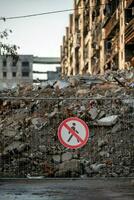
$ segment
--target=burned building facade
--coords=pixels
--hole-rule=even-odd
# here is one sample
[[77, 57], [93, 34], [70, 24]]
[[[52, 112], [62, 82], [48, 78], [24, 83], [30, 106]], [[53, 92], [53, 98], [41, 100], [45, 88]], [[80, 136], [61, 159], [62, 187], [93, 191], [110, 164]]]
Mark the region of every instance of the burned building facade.
[[74, 13], [70, 15], [70, 20], [69, 27], [66, 27], [66, 33], [63, 39], [63, 43], [61, 47], [61, 58], [62, 74], [66, 76], [74, 75], [79, 74], [96, 74], [98, 73], [103, 74], [107, 70], [112, 69], [110, 70], [124, 69], [129, 67], [134, 64], [134, 1], [132, 0], [74, 0]]

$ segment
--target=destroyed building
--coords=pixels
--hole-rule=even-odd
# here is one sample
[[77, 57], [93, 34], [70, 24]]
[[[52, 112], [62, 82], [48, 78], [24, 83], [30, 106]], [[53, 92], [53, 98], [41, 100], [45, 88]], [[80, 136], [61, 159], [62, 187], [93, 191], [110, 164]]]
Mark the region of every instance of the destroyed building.
[[62, 75], [66, 75], [87, 74], [95, 74], [99, 73], [103, 74], [106, 70], [111, 69], [113, 70], [129, 68], [130, 66], [134, 66], [134, 28], [133, 30], [134, 22], [134, 0], [76, 0], [74, 2], [74, 13], [70, 15], [69, 25], [66, 29], [66, 33], [63, 39], [63, 43], [61, 47], [61, 57]]
[[0, 58], [0, 87], [3, 88], [10, 88], [14, 87], [18, 84], [22, 84], [29, 83], [29, 84], [33, 82], [33, 71], [32, 73], [33, 67], [33, 56], [31, 55], [18, 55], [17, 57], [11, 56], [7, 56], [1, 55]]

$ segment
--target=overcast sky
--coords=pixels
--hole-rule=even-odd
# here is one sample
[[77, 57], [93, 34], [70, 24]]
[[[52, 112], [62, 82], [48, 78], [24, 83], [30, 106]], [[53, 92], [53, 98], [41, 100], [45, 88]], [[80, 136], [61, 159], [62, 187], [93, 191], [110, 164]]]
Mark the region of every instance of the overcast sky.
[[[69, 12], [54, 14], [22, 19], [8, 20], [5, 22], [0, 21], [1, 25], [1, 29], [8, 28], [12, 29], [13, 33], [10, 37], [10, 42], [14, 43], [20, 46], [20, 53], [27, 54], [33, 54], [39, 56], [59, 56], [60, 45], [62, 41], [62, 37], [65, 32], [65, 28], [68, 24], [68, 20]], [[43, 12], [73, 8], [73, 0], [0, 0], [0, 17], [7, 17], [20, 15], [24, 15]]]
[[[21, 54], [32, 54], [35, 56], [60, 56], [60, 46], [62, 42], [62, 37], [65, 33], [65, 28], [69, 23], [69, 14], [72, 12], [66, 12], [64, 13], [54, 14], [28, 18], [11, 20], [7, 20], [6, 22], [0, 21], [0, 31], [6, 29], [12, 29], [13, 33], [9, 36], [8, 42], [15, 44], [21, 47], [18, 52]], [[68, 9], [73, 8], [73, 0], [0, 0], [0, 17], [7, 17], [23, 15], [38, 13], [51, 11]], [[54, 70], [56, 66], [45, 66], [45, 71], [48, 70]], [[34, 70], [40, 70], [44, 69], [40, 66], [34, 65]], [[44, 74], [39, 76], [44, 79]], [[38, 75], [37, 75], [33, 77], [38, 77]]]

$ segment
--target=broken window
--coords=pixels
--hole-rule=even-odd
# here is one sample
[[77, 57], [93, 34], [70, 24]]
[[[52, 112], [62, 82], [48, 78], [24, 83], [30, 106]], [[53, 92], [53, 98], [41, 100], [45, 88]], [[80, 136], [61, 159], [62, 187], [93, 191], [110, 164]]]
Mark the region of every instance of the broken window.
[[92, 21], [94, 21], [96, 16], [96, 11], [94, 10], [92, 14]]
[[23, 61], [22, 64], [23, 67], [29, 67], [29, 62], [27, 61]]
[[7, 65], [7, 60], [5, 58], [3, 61], [3, 66], [6, 67]]
[[112, 45], [111, 40], [107, 40], [109, 41], [105, 41], [105, 49], [108, 51], [110, 51], [112, 47]]
[[29, 72], [22, 72], [22, 76], [25, 77], [29, 77]]
[[[27, 73], [29, 73], [30, 68], [29, 70], [30, 65], [28, 61], [23, 61], [22, 64], [22, 72], [24, 72], [24, 76], [28, 76], [30, 75], [25, 75], [25, 71]], [[23, 76], [23, 75], [22, 74], [22, 76]]]
[[103, 11], [105, 16], [109, 16], [111, 13], [111, 4], [109, 3], [105, 5], [105, 7], [104, 11]]
[[104, 11], [103, 11], [105, 16], [106, 16], [110, 17], [115, 11], [118, 7], [119, 5], [120, 0], [111, 0], [113, 1], [109, 0], [108, 3], [106, 3]]
[[121, 38], [121, 43], [125, 42], [124, 41], [124, 35], [122, 33]]
[[126, 26], [128, 22], [129, 23], [133, 18], [134, 17], [133, 12], [134, 9], [133, 8], [131, 13], [130, 10], [131, 9], [126, 9], [125, 14], [125, 16]]
[[12, 77], [16, 77], [16, 72], [13, 72], [12, 75]]
[[3, 72], [3, 77], [7, 77], [7, 72]]
[[83, 74], [84, 74], [88, 73], [89, 63], [86, 63], [85, 67], [84, 65]]
[[84, 49], [84, 59], [87, 59], [88, 57], [89, 51], [88, 53], [89, 48], [88, 50], [88, 45], [86, 45]]
[[121, 26], [123, 26], [123, 17], [121, 17]]
[[16, 67], [17, 64], [16, 60], [13, 60], [12, 62], [12, 66], [15, 67]]

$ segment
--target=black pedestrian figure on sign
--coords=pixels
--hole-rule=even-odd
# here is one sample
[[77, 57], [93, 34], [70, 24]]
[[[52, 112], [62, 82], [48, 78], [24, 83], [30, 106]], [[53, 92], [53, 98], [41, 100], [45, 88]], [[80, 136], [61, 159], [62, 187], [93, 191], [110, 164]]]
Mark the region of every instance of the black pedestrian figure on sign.
[[[72, 125], [71, 129], [74, 130], [78, 135], [79, 133], [76, 129], [76, 123], [72, 123]], [[72, 140], [73, 135], [74, 134], [71, 134], [67, 142], [70, 142], [71, 138]], [[77, 141], [79, 142], [78, 138]], [[70, 135], [70, 132], [69, 133]]]

